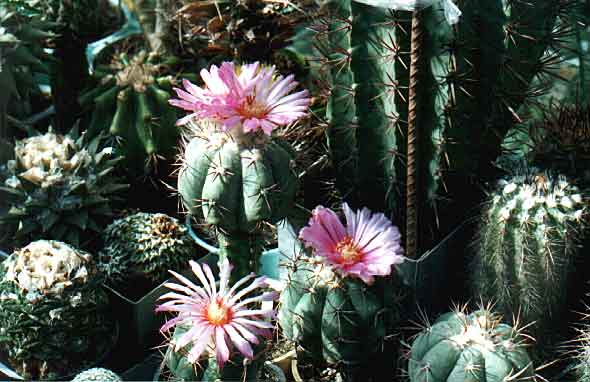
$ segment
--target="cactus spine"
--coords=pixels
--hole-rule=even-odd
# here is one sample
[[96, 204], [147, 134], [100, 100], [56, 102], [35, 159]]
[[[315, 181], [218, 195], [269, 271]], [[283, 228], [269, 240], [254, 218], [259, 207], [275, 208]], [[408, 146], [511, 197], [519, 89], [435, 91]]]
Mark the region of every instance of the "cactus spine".
[[[451, 26], [445, 21], [442, 5], [437, 3], [422, 12], [423, 36], [419, 75], [420, 87], [417, 95], [418, 135], [422, 137], [418, 149], [419, 166], [418, 193], [426, 196], [421, 205], [435, 205], [443, 192], [438, 186], [443, 180], [450, 198], [469, 190], [469, 204], [477, 203], [478, 194], [470, 180], [476, 174], [487, 178], [492, 175], [490, 165], [500, 153], [502, 139], [516, 118], [516, 112], [524, 100], [535, 92], [529, 88], [533, 76], [544, 71], [547, 63], [540, 59], [552, 37], [553, 24], [564, 4], [548, 0], [533, 4], [520, 1], [484, 0], [458, 1], [463, 14], [459, 24]], [[355, 205], [365, 205], [400, 217], [401, 195], [405, 183], [403, 159], [407, 152], [405, 142], [407, 111], [408, 60], [405, 56], [409, 43], [409, 13], [388, 11], [347, 0], [332, 0], [325, 3], [330, 20], [319, 35], [327, 63], [331, 65], [331, 94], [328, 103], [327, 119], [330, 124], [330, 145], [337, 170], [338, 183], [345, 198]], [[449, 217], [453, 226], [463, 217], [463, 208], [458, 216]], [[422, 210], [422, 214], [432, 214], [436, 210]]]
[[500, 322], [502, 318], [485, 309], [469, 314], [462, 311], [447, 313], [438, 318], [434, 324], [428, 327], [416, 337], [411, 347], [408, 369], [410, 382], [446, 382], [523, 381], [534, 380], [535, 372], [525, 346], [525, 339], [516, 328]]
[[301, 356], [310, 359], [319, 369], [327, 364], [337, 368], [347, 380], [381, 380], [391, 374], [394, 361], [392, 343], [386, 339], [400, 319], [399, 296], [395, 295], [396, 287], [387, 279], [380, 279], [371, 286], [366, 285], [360, 279], [343, 278], [334, 273], [328, 266], [300, 254], [295, 261], [287, 265], [289, 272], [286, 288], [281, 294], [279, 316], [279, 323], [285, 336], [300, 346], [304, 351]]
[[102, 368], [92, 368], [76, 375], [72, 382], [122, 382], [122, 379], [115, 373], [110, 370]]
[[550, 345], [560, 333], [556, 328], [564, 311], [570, 278], [578, 253], [578, 242], [581, 238], [583, 221], [587, 214], [580, 191], [565, 178], [544, 173], [528, 176], [520, 175], [502, 183], [499, 189], [490, 195], [489, 205], [484, 211], [474, 260], [473, 292], [476, 296], [481, 295], [485, 301], [496, 303], [496, 308], [506, 316], [520, 317], [521, 322], [532, 325], [528, 328], [537, 339], [540, 351], [547, 351], [546, 345]]

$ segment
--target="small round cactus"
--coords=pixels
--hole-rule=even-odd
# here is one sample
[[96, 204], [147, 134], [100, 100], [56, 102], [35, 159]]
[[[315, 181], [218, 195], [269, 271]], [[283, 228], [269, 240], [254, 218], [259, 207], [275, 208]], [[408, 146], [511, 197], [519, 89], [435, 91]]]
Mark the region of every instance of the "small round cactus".
[[103, 234], [104, 247], [99, 254], [99, 261], [109, 281], [117, 284], [125, 282], [135, 278], [146, 278], [152, 283], [158, 283], [167, 279], [169, 275], [168, 270], [179, 271], [186, 267], [186, 263], [195, 257], [196, 250], [195, 245], [186, 228], [174, 218], [161, 213], [144, 213], [140, 212], [115, 221], [106, 228]]
[[108, 298], [101, 286], [102, 280], [90, 254], [76, 249], [62, 242], [40, 240], [31, 243], [25, 247], [14, 252], [0, 265], [0, 346], [8, 355], [9, 364], [25, 379], [57, 379], [86, 367], [106, 352], [111, 345], [112, 340], [113, 324], [108, 317]]
[[501, 317], [486, 309], [482, 309], [470, 314], [460, 311], [444, 314], [417, 336], [412, 345], [409, 357], [408, 373], [411, 382], [441, 382], [456, 381], [460, 382], [509, 381], [529, 381], [534, 379], [535, 371], [525, 345], [525, 338], [520, 333], [518, 329], [501, 322]]
[[112, 148], [108, 147], [99, 150], [99, 138], [87, 143], [73, 129], [70, 134], [62, 135], [51, 132], [17, 141], [14, 152], [16, 158], [0, 168], [0, 176], [4, 182], [3, 194], [10, 208], [0, 221], [14, 229], [17, 242], [23, 244], [31, 240], [44, 238], [64, 241], [73, 245], [78, 245], [100, 231], [112, 215], [111, 204], [117, 200], [117, 194], [126, 188], [112, 172], [119, 159], [112, 156]]
[[112, 371], [107, 369], [101, 368], [93, 368], [82, 372], [75, 376], [72, 382], [121, 382], [122, 378]]
[[506, 317], [519, 317], [522, 323], [531, 324], [528, 330], [538, 339], [538, 349], [542, 350], [559, 335], [558, 324], [565, 307], [573, 269], [579, 250], [579, 241], [582, 237], [584, 222], [587, 217], [587, 210], [579, 189], [563, 176], [556, 176], [546, 173], [533, 173], [529, 175], [521, 175], [502, 182], [498, 190], [491, 194], [489, 206], [485, 209], [479, 235], [479, 239], [473, 264], [473, 292], [476, 298], [482, 297], [485, 302], [495, 303], [496, 309]]

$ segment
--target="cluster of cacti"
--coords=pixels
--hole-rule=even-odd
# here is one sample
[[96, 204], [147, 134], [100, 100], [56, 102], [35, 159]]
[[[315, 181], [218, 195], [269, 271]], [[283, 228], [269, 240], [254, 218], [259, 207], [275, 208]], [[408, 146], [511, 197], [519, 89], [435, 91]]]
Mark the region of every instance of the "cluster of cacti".
[[[338, 175], [337, 182], [345, 198], [355, 206], [365, 205], [374, 210], [392, 212], [399, 217], [404, 211], [404, 189], [409, 183], [416, 195], [424, 195], [417, 205], [426, 206], [439, 200], [442, 192], [439, 186], [442, 179], [448, 198], [460, 196], [466, 203], [465, 193], [469, 191], [472, 204], [478, 202], [471, 177], [493, 177], [490, 165], [501, 152], [501, 143], [509, 128], [518, 120], [518, 108], [527, 97], [535, 93], [530, 87], [531, 78], [547, 70], [547, 61], [540, 59], [554, 36], [553, 26], [559, 15], [571, 2], [544, 0], [533, 3], [520, 1], [484, 0], [457, 1], [463, 15], [457, 25], [449, 25], [445, 19], [443, 4], [438, 2], [420, 12], [416, 28], [410, 28], [410, 12], [396, 12], [347, 0], [330, 0], [323, 3], [329, 16], [318, 32], [320, 49], [329, 68], [331, 94], [328, 102], [329, 142]], [[410, 79], [410, 29], [417, 45], [413, 54], [417, 69], [414, 77]], [[416, 112], [410, 121], [416, 132], [408, 131], [409, 109]], [[443, 217], [455, 225], [463, 215], [451, 220], [452, 214], [446, 213]], [[409, 103], [408, 86], [413, 87], [413, 100]], [[406, 171], [415, 173], [415, 177], [406, 179]], [[420, 215], [429, 216], [431, 211], [423, 210]]]
[[108, 316], [108, 297], [100, 286], [102, 279], [90, 254], [76, 249], [62, 242], [39, 240], [17, 250], [0, 265], [0, 328], [0, 348], [7, 354], [10, 366], [26, 380], [59, 379], [86, 367], [104, 354], [112, 346], [114, 326]]
[[72, 382], [122, 382], [122, 378], [112, 371], [107, 369], [101, 368], [93, 368], [82, 372], [75, 376]]
[[408, 373], [410, 382], [440, 382], [531, 381], [535, 380], [535, 370], [527, 349], [527, 338], [518, 327], [513, 327], [502, 322], [502, 317], [486, 309], [482, 309], [469, 314], [461, 310], [442, 315], [432, 325], [428, 325], [413, 341], [409, 355]]
[[195, 127], [194, 136], [186, 146], [178, 179], [178, 189], [183, 204], [190, 214], [201, 219], [207, 224], [215, 227], [220, 249], [220, 258], [229, 257], [231, 261], [238, 269], [235, 276], [244, 275], [255, 269], [261, 250], [260, 228], [263, 222], [275, 223], [285, 217], [291, 207], [297, 187], [297, 176], [293, 173], [291, 161], [295, 158], [291, 148], [279, 139], [270, 137], [260, 133], [228, 132], [217, 131], [213, 124], [201, 123]]
[[90, 239], [93, 232], [99, 232], [113, 213], [111, 206], [117, 199], [120, 192], [126, 188], [113, 173], [115, 164], [121, 159], [113, 156], [111, 147], [100, 148], [100, 137], [85, 144], [84, 135], [78, 138], [76, 130], [72, 130], [69, 135], [61, 135], [51, 132], [17, 141], [14, 151], [15, 158], [2, 166], [0, 174], [3, 181], [2, 194], [10, 208], [0, 221], [14, 230], [15, 236], [11, 245], [36, 239], [44, 238], [64, 241], [70, 244], [77, 245]]
[[169, 276], [168, 270], [182, 271], [189, 260], [195, 257], [196, 253], [194, 242], [187, 232], [187, 228], [179, 223], [177, 219], [161, 213], [137, 213], [126, 217], [116, 220], [107, 227], [102, 233], [104, 245], [98, 256], [99, 265], [103, 270], [108, 281], [116, 285], [138, 279], [146, 279], [153, 283], [164, 282]]
[[223, 0], [215, 3], [189, 0], [181, 0], [176, 14], [179, 21], [180, 35], [187, 52], [201, 59], [207, 57], [209, 64], [226, 60], [253, 61], [273, 62], [283, 69], [292, 69], [288, 63], [285, 66], [283, 61], [289, 61], [289, 53], [283, 49], [290, 43], [290, 39], [295, 35], [295, 29], [316, 7], [313, 1], [300, 0], [289, 2], [269, 2], [253, 0], [243, 0], [233, 1]]
[[382, 279], [369, 286], [359, 279], [343, 277], [335, 273], [332, 268], [315, 258], [299, 255], [292, 263], [284, 264], [288, 272], [285, 289], [281, 294], [278, 319], [284, 336], [303, 349], [300, 356], [307, 359], [320, 368], [328, 365], [337, 369], [348, 379], [367, 381], [393, 374], [392, 370], [395, 364], [396, 344], [391, 338], [401, 320], [400, 289], [390, 279]]
[[549, 350], [543, 346], [553, 343], [560, 335], [558, 328], [566, 307], [567, 295], [571, 280], [571, 275], [577, 260], [587, 212], [587, 208], [579, 189], [563, 176], [553, 176], [544, 172], [533, 172], [529, 175], [519, 175], [501, 183], [498, 189], [489, 195], [490, 199], [483, 213], [475, 256], [473, 260], [472, 292], [474, 296], [495, 304], [496, 309], [506, 317], [519, 317], [520, 322], [529, 325], [528, 330], [537, 338], [539, 350]]
[[175, 124], [177, 117], [176, 110], [168, 104], [171, 88], [176, 82], [176, 75], [172, 75], [171, 68], [177, 63], [176, 59], [161, 58], [158, 54], [141, 51], [130, 57], [124, 52], [115, 56], [110, 65], [97, 67], [95, 75], [100, 81], [99, 86], [83, 95], [81, 100], [83, 104], [94, 102], [94, 108], [89, 130], [91, 136], [104, 132], [116, 137], [127, 167], [133, 173], [141, 175], [152, 170], [159, 159], [174, 157], [179, 131]]

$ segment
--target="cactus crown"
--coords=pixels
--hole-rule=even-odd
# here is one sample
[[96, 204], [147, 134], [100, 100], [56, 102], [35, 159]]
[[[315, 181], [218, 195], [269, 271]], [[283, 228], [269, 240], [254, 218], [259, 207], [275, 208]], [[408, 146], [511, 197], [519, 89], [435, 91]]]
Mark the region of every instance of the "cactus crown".
[[[111, 63], [111, 68], [116, 71], [115, 77], [117, 85], [122, 87], [131, 86], [137, 92], [146, 92], [147, 86], [154, 83], [157, 75], [160, 70], [159, 66], [150, 62], [151, 61], [146, 51], [141, 51], [135, 55], [127, 62], [126, 55], [121, 55]], [[105, 77], [105, 81], [111, 77]]]
[[110, 370], [102, 368], [93, 368], [85, 371], [76, 375], [72, 382], [120, 382], [123, 380], [117, 374]]
[[174, 218], [160, 213], [137, 213], [112, 222], [105, 230], [103, 234], [103, 239], [105, 246], [99, 254], [99, 261], [108, 279], [116, 284], [127, 281], [131, 278], [136, 277], [146, 278], [154, 283], [162, 282], [168, 277], [168, 270], [180, 271], [185, 265], [187, 261], [195, 257], [195, 245], [186, 228]]
[[99, 148], [100, 136], [90, 142], [84, 142], [84, 136], [78, 138], [76, 130], [72, 130], [68, 135], [59, 135], [50, 131], [46, 134], [17, 141], [15, 148], [15, 159], [8, 162], [0, 172], [7, 187], [3, 189], [11, 208], [1, 220], [14, 228], [18, 240], [30, 238], [48, 238], [65, 241], [76, 246], [91, 231], [98, 232], [112, 212], [110, 205], [113, 201], [117, 201], [117, 194], [127, 187], [112, 173], [116, 164], [121, 159], [112, 156], [112, 147]]

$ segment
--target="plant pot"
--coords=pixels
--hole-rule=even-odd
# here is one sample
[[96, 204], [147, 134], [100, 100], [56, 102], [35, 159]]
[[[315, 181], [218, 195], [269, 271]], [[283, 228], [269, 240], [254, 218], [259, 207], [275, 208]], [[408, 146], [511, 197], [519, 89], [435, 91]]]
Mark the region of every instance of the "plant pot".
[[[162, 283], [139, 299], [133, 299], [113, 287], [106, 285], [104, 286], [109, 294], [112, 310], [118, 316], [121, 327], [121, 344], [113, 358], [112, 362], [115, 369], [123, 369], [130, 364], [138, 363], [145, 358], [148, 350], [152, 347], [159, 345], [163, 339], [159, 332], [159, 328], [163, 325], [165, 318], [164, 314], [156, 315], [155, 310], [158, 298], [170, 290], [163, 285], [173, 279], [169, 279]], [[209, 254], [197, 260], [201, 263], [207, 263], [213, 270], [217, 269], [217, 256]], [[179, 273], [195, 281], [192, 270], [188, 269]], [[127, 364], [121, 364], [123, 360]]]

